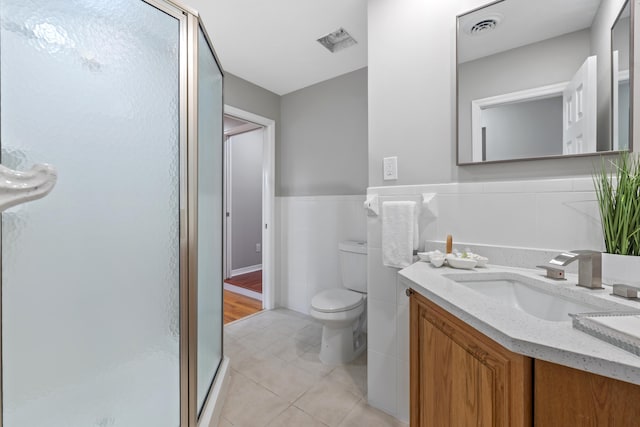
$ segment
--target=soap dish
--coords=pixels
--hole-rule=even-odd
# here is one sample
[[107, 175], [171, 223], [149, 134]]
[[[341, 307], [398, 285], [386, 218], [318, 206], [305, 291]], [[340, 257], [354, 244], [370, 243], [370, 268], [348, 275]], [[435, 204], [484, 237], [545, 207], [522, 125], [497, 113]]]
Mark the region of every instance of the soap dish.
[[473, 259], [468, 258], [464, 258], [452, 257], [449, 256], [445, 259], [450, 267], [460, 269], [473, 269], [477, 265], [477, 261]]
[[573, 326], [574, 328], [634, 354], [640, 357], [640, 311], [631, 311], [627, 312], [615, 312], [593, 313], [569, 314], [573, 319]]

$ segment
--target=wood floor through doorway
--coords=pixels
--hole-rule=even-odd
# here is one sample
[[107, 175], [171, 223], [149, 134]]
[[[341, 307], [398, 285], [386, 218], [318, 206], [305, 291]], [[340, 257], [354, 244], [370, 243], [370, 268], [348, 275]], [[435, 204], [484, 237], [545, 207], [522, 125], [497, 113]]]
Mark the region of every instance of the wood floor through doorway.
[[[258, 312], [262, 310], [262, 302], [256, 299], [224, 289], [224, 324], [237, 320]], [[257, 271], [235, 276], [227, 279], [224, 282], [256, 293], [262, 294], [262, 270]]]
[[262, 302], [258, 300], [251, 298], [226, 290], [224, 290], [224, 300], [223, 304], [224, 308], [224, 324], [237, 320], [258, 312], [262, 310]]

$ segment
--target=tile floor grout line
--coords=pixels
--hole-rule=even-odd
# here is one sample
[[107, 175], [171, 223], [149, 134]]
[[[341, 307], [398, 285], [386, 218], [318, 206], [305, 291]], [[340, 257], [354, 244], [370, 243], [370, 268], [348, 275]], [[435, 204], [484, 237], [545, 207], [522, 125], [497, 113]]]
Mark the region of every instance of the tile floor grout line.
[[[296, 427], [301, 426], [332, 427], [351, 427], [365, 425], [404, 427], [403, 423], [368, 405], [366, 389], [366, 353], [351, 364], [328, 367], [320, 362], [318, 356], [322, 328], [306, 316], [283, 310], [271, 310], [258, 313], [250, 322], [234, 324], [235, 335], [223, 330], [232, 345], [225, 346], [225, 355], [231, 357], [232, 379], [221, 419], [235, 427]], [[252, 339], [260, 339], [258, 346], [250, 345]], [[289, 329], [286, 325], [304, 319]], [[291, 364], [301, 371], [288, 369]]]

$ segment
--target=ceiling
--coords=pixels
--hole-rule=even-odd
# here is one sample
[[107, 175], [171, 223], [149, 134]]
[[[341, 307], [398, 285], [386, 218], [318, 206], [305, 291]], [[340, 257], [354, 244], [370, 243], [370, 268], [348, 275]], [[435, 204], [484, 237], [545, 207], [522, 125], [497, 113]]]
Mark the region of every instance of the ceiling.
[[[602, 0], [513, 0], [497, 3], [463, 16], [459, 18], [458, 62], [461, 63], [557, 36], [590, 27]], [[474, 36], [465, 33], [464, 28], [485, 18], [494, 17], [497, 14], [502, 20], [494, 30]]]
[[[337, 76], [362, 68], [367, 65], [367, 0], [327, 0], [321, 1], [297, 0], [182, 0], [199, 12], [224, 70], [273, 92], [282, 95]], [[358, 43], [351, 47], [332, 54], [315, 40], [341, 27], [348, 31]]]

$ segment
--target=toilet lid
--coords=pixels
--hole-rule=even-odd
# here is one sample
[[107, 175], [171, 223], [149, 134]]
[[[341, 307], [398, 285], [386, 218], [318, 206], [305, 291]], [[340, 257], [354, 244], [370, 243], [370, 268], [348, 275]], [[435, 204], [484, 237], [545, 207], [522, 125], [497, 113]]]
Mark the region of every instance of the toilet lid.
[[312, 298], [312, 308], [317, 311], [329, 313], [346, 311], [356, 307], [362, 303], [363, 299], [363, 295], [359, 293], [344, 289], [331, 289], [319, 293]]

